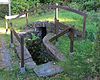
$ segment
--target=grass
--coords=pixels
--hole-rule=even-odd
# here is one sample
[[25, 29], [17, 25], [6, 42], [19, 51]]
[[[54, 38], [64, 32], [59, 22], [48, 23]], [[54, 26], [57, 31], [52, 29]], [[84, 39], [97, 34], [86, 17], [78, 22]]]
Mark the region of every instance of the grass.
[[88, 39], [84, 40], [77, 40], [77, 38], [74, 42], [74, 54], [70, 54], [70, 41], [66, 36], [65, 34], [64, 36], [63, 36], [59, 38], [57, 44], [56, 42], [56, 46], [61, 53], [66, 56], [66, 62], [57, 62], [58, 65], [62, 66], [65, 70], [65, 72], [69, 75], [67, 76], [72, 78], [70, 79], [77, 80], [81, 80], [83, 77], [88, 75], [91, 74], [93, 68], [94, 56], [92, 56], [96, 53], [93, 53], [94, 49], [94, 42], [90, 42], [92, 41]]

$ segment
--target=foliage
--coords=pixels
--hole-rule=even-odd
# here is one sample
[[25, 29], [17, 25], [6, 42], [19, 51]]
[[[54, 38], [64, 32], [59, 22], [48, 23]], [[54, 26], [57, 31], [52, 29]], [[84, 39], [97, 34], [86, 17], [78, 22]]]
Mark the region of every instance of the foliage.
[[44, 50], [43, 46], [42, 46], [40, 38], [36, 36], [36, 35], [32, 33], [32, 36], [31, 37], [27, 37], [25, 40], [26, 46], [30, 53], [33, 59], [36, 63], [38, 65], [45, 63], [49, 61], [51, 60], [46, 56], [43, 54], [47, 51], [45, 50]]
[[8, 5], [4, 5], [0, 4], [0, 19], [5, 17], [5, 15], [8, 15]]
[[81, 9], [82, 5], [75, 2], [70, 2], [72, 3], [68, 4], [68, 6], [74, 9], [82, 10]]
[[63, 1], [61, 0], [40, 0], [40, 3], [57, 3], [58, 1], [58, 3]]
[[38, 0], [33, 0], [35, 1], [31, 0], [26, 1], [28, 0], [19, 0], [21, 1], [17, 0], [13, 0], [12, 3], [12, 11], [13, 13], [17, 13], [17, 14], [21, 12], [22, 11], [26, 10], [30, 8], [34, 5], [40, 1]]
[[38, 41], [40, 41], [38, 37], [37, 38], [34, 34], [30, 34], [29, 37], [28, 36], [25, 40], [26, 46], [32, 54], [37, 52], [40, 51], [40, 45], [37, 44], [41, 43]]
[[70, 4], [68, 3], [69, 6], [76, 9], [89, 11], [93, 10], [97, 11], [98, 8], [99, 10], [100, 2], [99, 0], [72, 0], [72, 2]]
[[[12, 0], [12, 6], [11, 4], [12, 14], [18, 14], [23, 11], [29, 9], [33, 7], [33, 6], [36, 7], [41, 4], [38, 3], [44, 3], [45, 4], [50, 3], [48, 4], [56, 3], [60, 3], [58, 4], [62, 3], [66, 4], [71, 7], [77, 9], [81, 10], [85, 10], [89, 11], [93, 10], [97, 11], [97, 9], [98, 9], [100, 5], [100, 1], [98, 0], [64, 0], [66, 1], [60, 0]], [[5, 14], [6, 16], [8, 11], [7, 9], [8, 8], [5, 8], [2, 4], [1, 6], [3, 7], [0, 7], [1, 14], [0, 12], [1, 16], [2, 17], [4, 18]], [[68, 3], [69, 2], [71, 3]]]
[[83, 10], [85, 10], [89, 11], [93, 10], [97, 11], [97, 7], [98, 9], [100, 5], [97, 1], [92, 0], [94, 1], [88, 1], [83, 4]]

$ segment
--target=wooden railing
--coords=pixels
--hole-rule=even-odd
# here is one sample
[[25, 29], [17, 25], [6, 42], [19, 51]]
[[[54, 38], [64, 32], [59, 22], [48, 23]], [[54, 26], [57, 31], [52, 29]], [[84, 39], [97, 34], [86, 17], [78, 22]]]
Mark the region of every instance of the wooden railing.
[[[48, 9], [54, 9], [55, 12], [55, 16], [54, 16], [55, 32], [57, 34], [57, 30], [58, 28], [57, 28], [57, 25], [60, 25], [61, 23], [58, 23], [59, 19], [57, 19], [57, 16], [58, 14], [56, 9], [62, 9], [67, 11], [71, 11], [72, 12], [80, 15], [83, 16], [83, 32], [82, 32], [83, 38], [85, 36], [85, 32], [86, 32], [86, 17], [87, 17], [87, 14], [81, 11], [78, 10], [76, 10], [67, 6], [59, 6], [59, 5], [48, 5], [46, 6]], [[24, 16], [26, 20], [26, 25], [28, 25], [28, 13], [31, 13], [32, 11], [37, 10], [39, 7], [28, 10], [26, 10], [20, 13], [19, 15], [13, 17], [13, 16], [7, 16], [5, 18], [6, 19], [6, 32], [8, 28], [8, 20], [17, 19], [17, 18], [20, 18]], [[42, 5], [41, 8], [44, 6]], [[61, 25], [65, 26], [64, 24]], [[12, 17], [12, 18], [11, 18]], [[58, 24], [57, 23], [58, 23]]]
[[[80, 11], [79, 10], [76, 10], [67, 6], [60, 6], [59, 5], [57, 6], [57, 5], [49, 5], [50, 8], [57, 9], [58, 7], [59, 9], [63, 9], [63, 10], [70, 11], [76, 13], [80, 15], [83, 16], [83, 32], [82, 32], [82, 35], [83, 37], [85, 36], [85, 32], [86, 32], [86, 17], [87, 17], [87, 14]], [[55, 25], [57, 21], [56, 15], [55, 15]], [[56, 10], [55, 10], [56, 11]], [[55, 13], [56, 13], [56, 12]]]
[[19, 36], [17, 32], [14, 30], [12, 26], [13, 26], [11, 22], [10, 25], [10, 31], [11, 39], [11, 43], [14, 47], [14, 36], [15, 36], [17, 40], [20, 44], [21, 47], [20, 51], [21, 49], [21, 68], [25, 67], [24, 66], [24, 35], [23, 34]]
[[[48, 5], [48, 7], [54, 9], [55, 13], [54, 19], [54, 23], [55, 27], [54, 26], [55, 34], [55, 35], [49, 39], [47, 41], [50, 43], [51, 41], [55, 40], [59, 37], [63, 35], [67, 32], [69, 31], [70, 33], [70, 38], [69, 36], [70, 40], [70, 52], [73, 52], [74, 36], [75, 35], [74, 32], [75, 29], [64, 24], [59, 22], [59, 20], [57, 18], [57, 14], [56, 9], [59, 9], [57, 8], [67, 10], [78, 14], [82, 16], [83, 16], [84, 20], [83, 21], [83, 30], [82, 34], [84, 37], [86, 30], [86, 17], [87, 15], [86, 14], [82, 12], [65, 6], [50, 5]], [[24, 36], [22, 35], [19, 36], [13, 28], [11, 23], [10, 27], [11, 25], [10, 29], [11, 33], [11, 43], [13, 43], [13, 36], [14, 34], [21, 45], [21, 67], [24, 67]], [[12, 17], [8, 16], [5, 17], [6, 21], [6, 32], [8, 29], [8, 25], [9, 23], [8, 24], [9, 20], [11, 20], [21, 18], [22, 18], [23, 14], [24, 16], [26, 21], [26, 25], [28, 25], [28, 13], [29, 13], [33, 10], [27, 10], [29, 11], [25, 11], [16, 16]], [[53, 53], [52, 50], [54, 50], [50, 47], [48, 47], [48, 46], [45, 42], [46, 40], [44, 40], [46, 38], [43, 39], [44, 41], [45, 46]], [[59, 27], [57, 26], [62, 26], [60, 28], [64, 27], [62, 28], [66, 29], [60, 33], [59, 32]]]

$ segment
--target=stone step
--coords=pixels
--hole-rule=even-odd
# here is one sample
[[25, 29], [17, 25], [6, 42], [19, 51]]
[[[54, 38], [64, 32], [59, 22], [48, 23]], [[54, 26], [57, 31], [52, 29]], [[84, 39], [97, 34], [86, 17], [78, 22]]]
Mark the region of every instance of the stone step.
[[27, 69], [33, 69], [37, 66], [35, 62], [34, 64], [33, 60], [32, 62], [29, 62], [25, 63], [25, 66], [29, 68]]
[[34, 68], [34, 72], [40, 77], [45, 77], [52, 76], [59, 73], [63, 72], [63, 68], [57, 65], [53, 65], [55, 64], [53, 62], [49, 62], [38, 66]]

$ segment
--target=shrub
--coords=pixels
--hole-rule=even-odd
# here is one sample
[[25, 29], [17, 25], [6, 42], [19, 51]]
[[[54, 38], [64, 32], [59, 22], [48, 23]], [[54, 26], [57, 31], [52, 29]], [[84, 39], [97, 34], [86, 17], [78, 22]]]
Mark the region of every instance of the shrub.
[[0, 5], [0, 18], [4, 18], [5, 16], [6, 15], [7, 15], [9, 11], [8, 10], [8, 5]]
[[[100, 5], [100, 1], [98, 0], [72, 0], [71, 4], [70, 4], [72, 7], [75, 6], [73, 7], [77, 9], [78, 6], [78, 9], [90, 11], [93, 10], [97, 11], [97, 9], [98, 9]], [[68, 4], [69, 4], [69, 3], [68, 2]]]
[[31, 0], [13, 0], [12, 3], [12, 10], [13, 14], [17, 14], [24, 10], [29, 9], [35, 5], [35, 4], [39, 2], [39, 0], [33, 0], [35, 1]]

